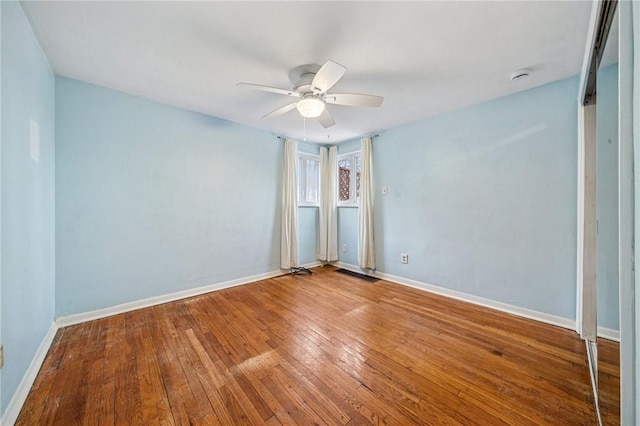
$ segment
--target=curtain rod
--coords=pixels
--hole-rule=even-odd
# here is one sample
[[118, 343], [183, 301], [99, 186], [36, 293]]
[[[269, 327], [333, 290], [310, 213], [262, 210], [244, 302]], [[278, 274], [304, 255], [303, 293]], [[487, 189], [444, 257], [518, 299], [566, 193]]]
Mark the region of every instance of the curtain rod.
[[[287, 137], [283, 136], [276, 135], [276, 138], [279, 139], [283, 140], [286, 139], [286, 138]], [[370, 135], [369, 137], [374, 138], [375, 138], [379, 137], [379, 134], [372, 134], [374, 135]], [[368, 136], [361, 136], [363, 137], [367, 137]], [[345, 140], [344, 142], [346, 142]]]

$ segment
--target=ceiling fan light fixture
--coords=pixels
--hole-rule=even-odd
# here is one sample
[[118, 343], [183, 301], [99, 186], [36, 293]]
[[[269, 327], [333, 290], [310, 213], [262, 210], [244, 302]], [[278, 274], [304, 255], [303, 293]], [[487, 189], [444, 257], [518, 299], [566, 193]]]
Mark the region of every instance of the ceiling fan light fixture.
[[297, 103], [296, 107], [301, 115], [306, 118], [315, 118], [321, 115], [325, 108], [325, 103], [319, 99], [315, 98], [306, 98], [301, 100]]

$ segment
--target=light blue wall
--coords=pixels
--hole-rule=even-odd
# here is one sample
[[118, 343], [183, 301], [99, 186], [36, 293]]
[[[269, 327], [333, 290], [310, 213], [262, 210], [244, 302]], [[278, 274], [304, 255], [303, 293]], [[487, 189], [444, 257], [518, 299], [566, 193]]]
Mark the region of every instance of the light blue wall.
[[[338, 247], [339, 261], [358, 266], [358, 208], [350, 207], [338, 207]], [[344, 253], [344, 245], [347, 244], [347, 251]]]
[[318, 216], [319, 212], [317, 207], [298, 207], [298, 243], [299, 261], [301, 265], [309, 264], [316, 261], [317, 236], [318, 226]]
[[317, 143], [304, 142], [298, 141], [298, 152], [319, 156], [319, 149], [321, 145], [315, 144]]
[[[54, 108], [55, 80], [47, 60], [41, 50], [18, 3], [3, 1], [0, 5], [1, 11], [2, 102], [1, 227], [1, 334], [4, 345], [5, 364], [2, 370], [2, 389], [0, 414], [4, 414], [7, 407], [54, 318], [55, 265], [54, 222], [54, 136]], [[36, 141], [39, 151], [36, 155]], [[39, 129], [35, 131], [36, 122]]]
[[598, 325], [615, 330], [619, 330], [619, 295], [618, 272], [618, 65], [614, 64], [598, 71], [597, 82], [597, 217], [598, 224], [597, 245], [597, 311]]
[[[575, 318], [576, 196], [577, 119], [576, 114], [577, 78], [557, 82], [441, 116], [382, 132], [373, 142], [375, 196], [375, 232], [378, 270], [398, 276], [566, 318]], [[343, 221], [345, 217], [357, 226], [351, 214], [344, 215], [342, 208], [340, 218], [341, 236], [350, 231]], [[409, 254], [409, 265], [400, 264], [400, 253]], [[388, 195], [381, 196], [381, 186], [388, 186]]]
[[56, 315], [79, 313], [183, 290], [279, 270], [280, 208], [283, 143], [269, 133], [212, 117], [186, 111], [59, 76], [56, 81], [56, 230], [57, 270]]

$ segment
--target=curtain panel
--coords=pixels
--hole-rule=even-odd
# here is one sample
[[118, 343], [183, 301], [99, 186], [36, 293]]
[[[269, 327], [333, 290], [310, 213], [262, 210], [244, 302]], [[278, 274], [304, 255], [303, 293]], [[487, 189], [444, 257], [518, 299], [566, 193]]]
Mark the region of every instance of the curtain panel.
[[333, 146], [329, 148], [320, 148], [320, 193], [319, 218], [317, 248], [317, 259], [327, 262], [338, 261], [337, 220], [337, 147]]
[[284, 270], [299, 267], [297, 229], [297, 214], [298, 210], [297, 195], [297, 142], [286, 138], [284, 145], [284, 159], [283, 174], [282, 197], [281, 240], [281, 263], [280, 267]]
[[373, 217], [373, 182], [372, 159], [372, 146], [371, 137], [361, 139], [361, 157], [362, 165], [360, 183], [359, 222], [359, 231], [358, 235], [359, 239], [358, 250], [359, 266], [363, 269], [376, 269]]

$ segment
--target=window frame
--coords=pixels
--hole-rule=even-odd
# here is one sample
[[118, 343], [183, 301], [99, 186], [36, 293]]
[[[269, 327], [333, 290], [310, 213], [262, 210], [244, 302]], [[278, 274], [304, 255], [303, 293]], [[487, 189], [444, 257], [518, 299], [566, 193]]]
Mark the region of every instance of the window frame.
[[[298, 152], [296, 165], [298, 178], [297, 179], [297, 203], [298, 207], [319, 207], [320, 197], [320, 181], [321, 177], [320, 164], [320, 157], [321, 156], [304, 152]], [[318, 163], [317, 171], [318, 169], [317, 184], [317, 202], [308, 202], [303, 195], [303, 187], [306, 192], [307, 185], [306, 166], [303, 170], [301, 166], [301, 160], [305, 159], [305, 167], [306, 165], [306, 161], [314, 161]]]
[[[337, 164], [335, 172], [336, 173], [337, 189], [337, 206], [340, 207], [355, 208], [359, 207], [359, 197], [356, 192], [357, 172], [358, 163], [362, 168], [362, 157], [361, 150], [357, 150], [337, 156]], [[349, 189], [350, 199], [347, 201], [340, 201], [340, 161], [349, 160], [351, 164], [351, 171], [354, 171], [353, 176], [349, 183], [350, 185]]]

